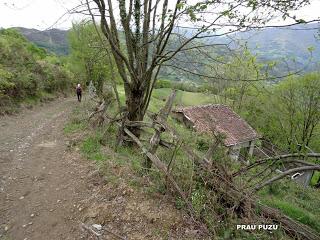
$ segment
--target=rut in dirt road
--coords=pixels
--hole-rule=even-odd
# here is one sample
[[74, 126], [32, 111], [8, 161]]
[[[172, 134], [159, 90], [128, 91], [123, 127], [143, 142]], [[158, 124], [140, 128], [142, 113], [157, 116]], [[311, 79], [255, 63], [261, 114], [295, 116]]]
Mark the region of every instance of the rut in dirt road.
[[63, 132], [63, 127], [73, 107], [77, 102], [73, 99], [61, 99], [14, 116], [8, 116], [0, 118], [0, 239], [20, 240], [29, 239], [78, 239], [83, 238], [79, 225], [79, 201], [89, 196], [90, 192], [87, 186], [82, 179], [81, 173], [89, 171], [86, 164], [77, 164], [66, 152], [67, 145]]

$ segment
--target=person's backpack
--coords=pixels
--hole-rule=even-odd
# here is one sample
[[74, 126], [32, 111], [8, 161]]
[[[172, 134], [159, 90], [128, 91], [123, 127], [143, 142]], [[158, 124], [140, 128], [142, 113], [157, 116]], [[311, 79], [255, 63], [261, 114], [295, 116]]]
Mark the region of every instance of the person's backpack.
[[81, 87], [77, 87], [76, 90], [77, 94], [80, 94], [82, 91]]

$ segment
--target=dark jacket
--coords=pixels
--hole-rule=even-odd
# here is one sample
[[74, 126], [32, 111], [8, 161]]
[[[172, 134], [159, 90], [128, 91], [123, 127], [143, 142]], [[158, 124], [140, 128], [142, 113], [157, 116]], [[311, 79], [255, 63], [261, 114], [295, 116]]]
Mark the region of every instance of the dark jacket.
[[77, 87], [76, 89], [76, 93], [79, 94], [83, 93], [82, 92], [82, 88], [81, 87]]

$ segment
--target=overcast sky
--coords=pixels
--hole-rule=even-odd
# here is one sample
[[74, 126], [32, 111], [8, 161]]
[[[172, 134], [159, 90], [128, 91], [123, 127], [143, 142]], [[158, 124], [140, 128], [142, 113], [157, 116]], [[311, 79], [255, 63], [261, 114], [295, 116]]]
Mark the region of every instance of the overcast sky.
[[[54, 27], [55, 28], [66, 29], [70, 28], [72, 21], [81, 19], [83, 16], [72, 14], [65, 14], [71, 9], [79, 4], [81, 0], [0, 0], [0, 28], [16, 27], [17, 26], [31, 28], [35, 28], [41, 30]], [[308, 20], [319, 18], [320, 14], [320, 0], [311, 0], [311, 5], [307, 6], [300, 10], [296, 14], [298, 18], [302, 18]]]

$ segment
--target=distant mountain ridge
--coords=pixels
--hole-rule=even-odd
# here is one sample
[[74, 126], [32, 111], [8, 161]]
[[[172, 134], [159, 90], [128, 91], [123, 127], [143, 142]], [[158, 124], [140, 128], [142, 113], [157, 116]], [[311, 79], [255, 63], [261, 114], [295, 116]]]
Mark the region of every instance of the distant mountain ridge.
[[[313, 23], [309, 24], [301, 24], [283, 28], [269, 28], [234, 34], [233, 37], [239, 39], [243, 42], [247, 42], [248, 47], [252, 53], [257, 54], [258, 58], [262, 61], [282, 60], [295, 61], [297, 67], [302, 67], [305, 65], [310, 65], [310, 60], [315, 63], [320, 61], [320, 41], [319, 37], [320, 23]], [[316, 66], [308, 66], [310, 70], [315, 70], [311, 68]]]
[[[310, 47], [312, 47], [312, 62], [320, 62], [320, 41], [315, 37], [319, 36], [320, 23], [313, 23], [311, 24], [301, 24], [283, 28], [266, 28], [258, 30], [253, 30], [246, 32], [241, 32], [230, 35], [233, 39], [238, 39], [242, 44], [246, 43], [251, 52], [257, 55], [258, 60], [262, 62], [267, 61], [276, 61], [280, 62], [280, 65], [287, 61], [291, 61], [292, 67], [295, 68], [300, 68], [306, 66], [306, 71], [310, 71], [315, 70], [318, 66], [315, 64], [311, 65], [309, 62], [311, 56]], [[42, 31], [19, 27], [17, 29], [29, 40], [37, 45], [57, 54], [58, 55], [66, 55], [69, 53], [68, 38], [68, 30], [52, 29]], [[222, 37], [218, 38], [206, 38], [206, 42], [222, 42], [226, 43], [230, 41], [230, 39], [226, 37]], [[278, 67], [277, 72], [280, 72], [284, 70], [285, 66], [283, 65]], [[186, 31], [187, 36], [193, 34], [193, 31]]]
[[15, 29], [22, 33], [28, 40], [34, 43], [38, 46], [46, 49], [49, 51], [54, 53], [58, 55], [67, 55], [69, 52], [69, 46], [67, 36], [68, 32], [67, 30], [53, 29], [46, 30], [42, 31], [35, 29], [31, 29], [20, 27], [15, 28]]

